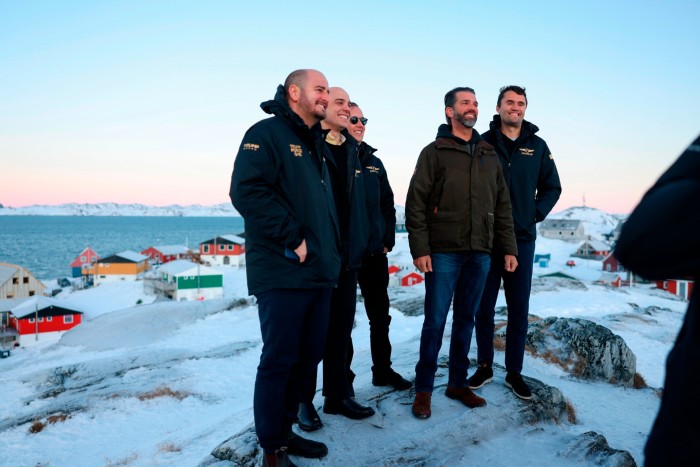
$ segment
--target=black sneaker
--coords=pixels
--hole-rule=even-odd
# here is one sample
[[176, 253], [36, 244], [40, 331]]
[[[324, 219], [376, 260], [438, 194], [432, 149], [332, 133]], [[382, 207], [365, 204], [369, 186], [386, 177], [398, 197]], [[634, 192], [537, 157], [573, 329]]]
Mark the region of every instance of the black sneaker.
[[490, 382], [493, 380], [493, 371], [491, 365], [479, 365], [476, 371], [468, 380], [468, 385], [470, 389], [477, 389]]
[[306, 458], [321, 458], [327, 455], [328, 451], [327, 446], [323, 443], [308, 439], [303, 438], [290, 430], [287, 441], [286, 452], [290, 455], [294, 455]]
[[505, 385], [513, 390], [514, 394], [521, 399], [528, 400], [532, 398], [532, 393], [530, 389], [527, 385], [522, 378], [520, 374], [511, 373], [507, 373], [505, 380]]
[[403, 377], [399, 374], [390, 368], [386, 372], [374, 374], [372, 380], [372, 384], [375, 386], [391, 386], [398, 390], [406, 390], [412, 387], [413, 383]]

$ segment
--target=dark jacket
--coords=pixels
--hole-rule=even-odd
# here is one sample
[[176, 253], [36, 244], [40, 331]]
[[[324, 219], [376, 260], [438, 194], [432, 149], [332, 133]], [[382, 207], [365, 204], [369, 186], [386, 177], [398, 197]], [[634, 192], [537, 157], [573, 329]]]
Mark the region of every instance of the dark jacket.
[[[289, 288], [312, 288], [335, 287], [340, 270], [339, 239], [336, 214], [325, 161], [322, 156], [325, 144], [319, 124], [310, 129], [288, 106], [282, 85], [273, 100], [262, 103], [260, 108], [275, 116], [256, 123], [245, 134], [236, 157], [231, 181], [230, 196], [234, 206], [244, 218], [246, 235], [246, 264], [249, 293], [258, 294], [272, 289]], [[299, 246], [306, 239], [308, 253], [305, 263], [300, 263], [293, 250]]]
[[468, 143], [452, 135], [450, 125], [443, 124], [439, 127], [437, 139], [422, 150], [409, 186], [406, 204], [406, 227], [408, 231], [411, 254], [415, 258], [433, 253], [471, 251], [490, 252], [495, 247], [504, 254], [517, 255], [509, 197], [499, 160], [493, 147], [482, 139], [474, 129], [472, 139]]
[[520, 241], [536, 241], [536, 223], [544, 220], [559, 199], [562, 189], [557, 169], [551, 153], [545, 141], [535, 134], [539, 129], [537, 126], [527, 121], [523, 122], [520, 136], [516, 141], [511, 154], [502, 140], [506, 138], [501, 131], [501, 119], [499, 115], [494, 115], [489, 130], [482, 135], [484, 140], [496, 148], [502, 167], [505, 180], [509, 191], [516, 238]]
[[[341, 202], [346, 202], [348, 219], [339, 219], [341, 244], [341, 258], [343, 266], [354, 270], [361, 266], [362, 258], [366, 255], [368, 246], [369, 232], [365, 200], [365, 192], [363, 184], [362, 168], [359, 161], [360, 144], [343, 129], [346, 140], [341, 146], [346, 149], [345, 170], [338, 171], [335, 160], [327, 143], [325, 153], [329, 170], [334, 171], [336, 176], [340, 174], [346, 174], [344, 200], [336, 199], [336, 206]], [[336, 212], [344, 212], [339, 207]]]
[[615, 255], [626, 268], [648, 279], [693, 278], [695, 285], [682, 328], [668, 357], [666, 365], [666, 375], [660, 409], [645, 447], [645, 466], [696, 465], [700, 456], [700, 424], [700, 404], [697, 399], [700, 392], [700, 292], [697, 288], [700, 271], [700, 211], [697, 205], [700, 195], [700, 137], [698, 137], [646, 194], [625, 223], [614, 251]]
[[370, 232], [368, 254], [372, 255], [382, 253], [385, 247], [391, 252], [395, 244], [395, 226], [396, 222], [394, 200], [394, 195], [388, 180], [386, 171], [381, 160], [374, 155], [376, 149], [363, 142], [360, 145], [360, 153], [359, 157], [363, 172], [363, 180]]

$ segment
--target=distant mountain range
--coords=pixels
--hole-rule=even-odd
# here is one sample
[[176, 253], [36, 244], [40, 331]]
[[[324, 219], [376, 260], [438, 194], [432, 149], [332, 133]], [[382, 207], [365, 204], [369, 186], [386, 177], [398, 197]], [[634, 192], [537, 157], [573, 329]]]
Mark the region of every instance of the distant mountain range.
[[230, 203], [224, 203], [210, 206], [194, 205], [183, 206], [179, 205], [160, 206], [149, 206], [141, 204], [128, 204], [106, 203], [89, 204], [85, 203], [70, 203], [59, 205], [35, 205], [17, 208], [0, 206], [0, 215], [45, 216], [169, 216], [192, 217], [223, 217], [240, 216]]

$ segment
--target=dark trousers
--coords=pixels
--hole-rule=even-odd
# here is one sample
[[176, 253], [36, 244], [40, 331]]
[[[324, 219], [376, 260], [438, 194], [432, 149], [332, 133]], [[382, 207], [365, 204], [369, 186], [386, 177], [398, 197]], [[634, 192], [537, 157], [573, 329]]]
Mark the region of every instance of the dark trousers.
[[518, 255], [518, 266], [514, 272], [505, 272], [503, 255], [493, 256], [476, 317], [475, 332], [478, 349], [477, 358], [479, 363], [492, 364], [494, 357], [494, 347], [493, 349], [495, 307], [502, 279], [503, 280], [507, 309], [506, 356], [505, 360], [507, 372], [520, 374], [522, 371], [528, 323], [529, 303], [531, 287], [535, 246], [535, 241], [527, 242], [517, 241]]
[[254, 393], [254, 414], [256, 430], [261, 447], [268, 453], [286, 445], [288, 431], [297, 416], [298, 404], [310, 389], [313, 393], [318, 365], [323, 355], [328, 325], [331, 288], [318, 289], [282, 289], [265, 292], [256, 296], [263, 343], [262, 353], [257, 371]]
[[389, 281], [388, 270], [388, 260], [386, 255], [381, 253], [364, 258], [358, 274], [358, 280], [367, 314], [369, 320], [371, 353], [373, 365], [372, 369], [373, 373], [379, 375], [387, 373], [391, 366], [391, 346], [389, 336], [389, 328], [391, 320], [389, 313], [390, 304], [387, 290]]
[[[340, 274], [337, 287], [333, 291], [331, 297], [330, 315], [325, 350], [323, 358], [323, 395], [328, 398], [335, 399], [344, 399], [352, 396], [351, 382], [348, 377], [347, 369], [350, 365], [350, 355], [348, 351], [351, 344], [351, 334], [355, 316], [357, 283], [357, 270], [348, 270], [344, 268]], [[306, 400], [312, 400], [313, 392], [310, 399], [307, 394]]]

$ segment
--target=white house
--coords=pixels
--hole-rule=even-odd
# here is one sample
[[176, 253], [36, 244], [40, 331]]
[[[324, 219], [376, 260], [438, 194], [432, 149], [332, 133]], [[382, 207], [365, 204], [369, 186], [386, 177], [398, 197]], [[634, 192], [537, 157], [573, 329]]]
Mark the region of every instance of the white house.
[[223, 297], [223, 274], [212, 268], [185, 260], [177, 260], [166, 263], [157, 269], [157, 279], [153, 281], [153, 286], [156, 292], [174, 300], [202, 300]]

